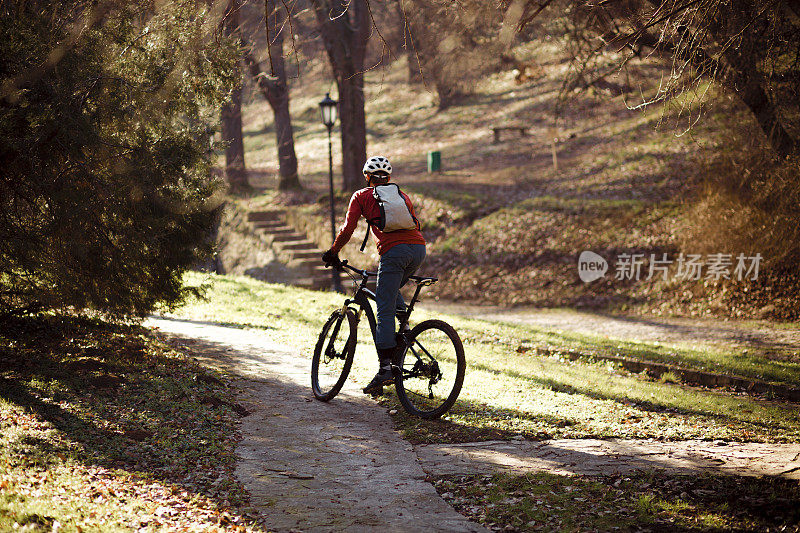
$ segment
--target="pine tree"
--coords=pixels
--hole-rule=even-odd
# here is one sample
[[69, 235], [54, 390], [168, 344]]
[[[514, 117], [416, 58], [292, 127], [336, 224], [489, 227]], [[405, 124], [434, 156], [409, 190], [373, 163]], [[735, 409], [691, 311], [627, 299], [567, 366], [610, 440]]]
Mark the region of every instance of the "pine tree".
[[210, 11], [198, 10], [196, 2], [179, 0], [156, 9], [143, 3], [25, 2], [21, 0], [0, 3], [0, 162], [0, 316], [39, 309], [94, 310], [113, 316], [143, 316], [159, 304], [176, 304], [186, 293], [181, 284], [181, 273], [213, 253], [211, 233], [219, 212], [219, 188], [210, 176], [209, 123], [203, 110], [219, 108], [219, 95], [229, 92], [236, 49], [214, 34], [218, 23]]

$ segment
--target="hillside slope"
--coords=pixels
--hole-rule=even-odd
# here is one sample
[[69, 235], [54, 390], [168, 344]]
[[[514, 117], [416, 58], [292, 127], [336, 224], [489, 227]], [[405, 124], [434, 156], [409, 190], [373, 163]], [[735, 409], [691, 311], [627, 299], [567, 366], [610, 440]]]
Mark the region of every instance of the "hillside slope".
[[[739, 281], [729, 267], [732, 280], [707, 278], [705, 269], [698, 281], [676, 277], [677, 254], [700, 254], [707, 262], [711, 253], [738, 254], [745, 250], [707, 249], [687, 237], [693, 220], [687, 217], [701, 189], [706, 159], [725, 151], [725, 131], [734, 116], [742, 129], [749, 129], [747, 115], [711, 87], [706, 98], [714, 100], [715, 114], [707, 114], [684, 136], [686, 116], [658, 106], [633, 111], [625, 105], [636, 103], [637, 93], [618, 96], [595, 90], [573, 95], [556, 122], [554, 113], [567, 64], [556, 41], [540, 41], [520, 47], [516, 55], [536, 62], [538, 75], [527, 83], [516, 84], [513, 72], [500, 72], [486, 79], [462, 105], [438, 112], [431, 90], [404, 82], [407, 70], [402, 60], [367, 73], [368, 152], [389, 156], [395, 169], [395, 179], [414, 198], [430, 247], [424, 271], [438, 274], [443, 282], [434, 287], [439, 298], [506, 305], [567, 306], [666, 314], [793, 317], [792, 300], [761, 291], [758, 297], [751, 296], [763, 281]], [[276, 169], [271, 116], [265, 103], [255, 97], [245, 109], [245, 144], [253, 183], [265, 192], [246, 201], [249, 205], [286, 204], [307, 227], [327, 227], [327, 138], [319, 121], [317, 103], [331, 87], [322, 65], [311, 64], [305, 76], [293, 81], [292, 104], [301, 177], [307, 192], [289, 197], [271, 192]], [[593, 250], [608, 261], [608, 273], [598, 281], [583, 283], [578, 276], [577, 258], [584, 250]], [[617, 279], [616, 268], [627, 255], [643, 254], [638, 279]], [[375, 264], [375, 253], [364, 256], [356, 252], [365, 228], [360, 228], [342, 255], [362, 265]], [[493, 143], [492, 126], [518, 124], [529, 127], [527, 137], [506, 131], [500, 143]], [[442, 151], [442, 172], [426, 172], [426, 153], [432, 149]], [[672, 263], [665, 277], [657, 269], [650, 280], [650, 254]], [[343, 214], [348, 195], [339, 195], [337, 212]], [[321, 247], [327, 246], [328, 230], [317, 232]], [[338, 172], [337, 145], [334, 140], [334, 170]]]

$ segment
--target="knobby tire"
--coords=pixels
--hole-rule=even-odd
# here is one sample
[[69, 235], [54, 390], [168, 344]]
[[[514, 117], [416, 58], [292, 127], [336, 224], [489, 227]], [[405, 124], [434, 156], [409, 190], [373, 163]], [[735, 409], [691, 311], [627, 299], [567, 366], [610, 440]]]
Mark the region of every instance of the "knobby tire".
[[[439, 417], [450, 409], [457, 399], [463, 383], [466, 366], [463, 344], [454, 328], [442, 320], [426, 320], [415, 326], [408, 335], [407, 348], [397, 356], [395, 363], [395, 386], [399, 401], [409, 413], [427, 419], [434, 419]], [[433, 360], [442, 376], [438, 383], [431, 384], [431, 375], [437, 374]], [[427, 397], [433, 388], [434, 399]]]
[[349, 309], [345, 311], [338, 309], [332, 313], [320, 332], [313, 354], [311, 373], [312, 390], [317, 399], [326, 402], [332, 399], [339, 393], [347, 378], [353, 362], [356, 344], [357, 332], [357, 320], [353, 311]]

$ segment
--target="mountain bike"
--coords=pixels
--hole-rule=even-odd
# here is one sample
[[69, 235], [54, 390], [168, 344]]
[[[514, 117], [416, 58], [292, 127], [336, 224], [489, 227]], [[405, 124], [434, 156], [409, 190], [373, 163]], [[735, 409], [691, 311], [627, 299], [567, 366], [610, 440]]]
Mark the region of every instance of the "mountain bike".
[[[412, 276], [408, 279], [417, 285], [406, 311], [398, 314], [399, 325], [397, 336], [398, 347], [392, 367], [397, 398], [408, 413], [427, 419], [438, 418], [453, 406], [458, 396], [464, 380], [466, 364], [462, 341], [454, 328], [442, 320], [435, 319], [425, 320], [410, 329], [409, 320], [422, 288], [437, 282], [439, 278]], [[330, 401], [339, 393], [347, 378], [352, 366], [357, 340], [357, 328], [362, 315], [366, 317], [375, 343], [376, 320], [370, 300], [375, 301], [375, 293], [367, 287], [369, 279], [377, 277], [377, 273], [355, 268], [342, 261], [336, 267], [350, 275], [356, 287], [353, 296], [345, 299], [344, 304], [332, 313], [321, 330], [312, 359], [311, 378], [313, 393], [321, 401]]]

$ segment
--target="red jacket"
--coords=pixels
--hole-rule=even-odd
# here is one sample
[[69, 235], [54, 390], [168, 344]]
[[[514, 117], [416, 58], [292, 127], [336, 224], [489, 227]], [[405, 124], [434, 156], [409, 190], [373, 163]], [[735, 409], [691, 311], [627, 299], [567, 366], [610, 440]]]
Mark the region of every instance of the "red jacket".
[[[368, 221], [380, 217], [380, 209], [373, 195], [372, 187], [366, 187], [354, 193], [350, 200], [344, 224], [339, 231], [331, 248], [338, 253], [344, 245], [348, 242], [357, 226], [360, 217], [364, 216]], [[376, 241], [379, 255], [383, 254], [397, 244], [426, 244], [418, 226], [416, 229], [401, 230], [385, 233], [373, 225], [370, 225], [370, 229]], [[401, 192], [403, 197], [413, 216], [416, 217], [413, 206], [408, 196]]]

